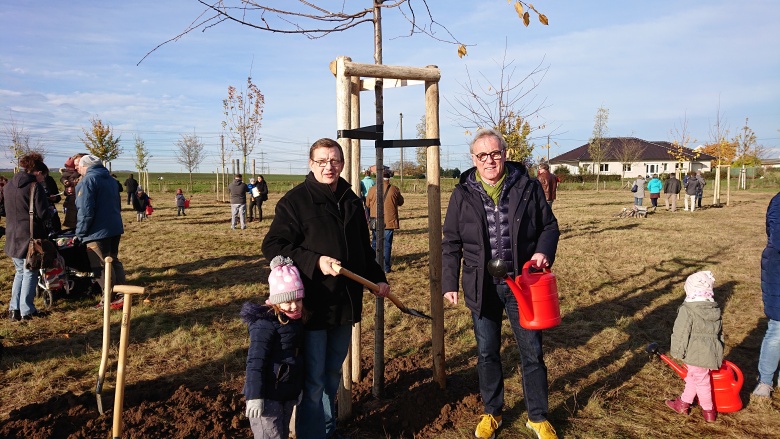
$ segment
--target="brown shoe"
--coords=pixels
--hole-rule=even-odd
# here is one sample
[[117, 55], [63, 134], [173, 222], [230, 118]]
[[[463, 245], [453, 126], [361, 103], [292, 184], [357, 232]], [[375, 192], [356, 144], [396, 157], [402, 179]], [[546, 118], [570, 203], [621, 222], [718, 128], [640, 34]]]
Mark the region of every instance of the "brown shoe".
[[705, 421], [708, 422], [715, 422], [717, 418], [717, 411], [713, 409], [714, 410], [702, 410], [702, 414]]
[[680, 414], [689, 414], [690, 404], [683, 401], [678, 397], [677, 399], [673, 400], [666, 400], [665, 403], [668, 407]]

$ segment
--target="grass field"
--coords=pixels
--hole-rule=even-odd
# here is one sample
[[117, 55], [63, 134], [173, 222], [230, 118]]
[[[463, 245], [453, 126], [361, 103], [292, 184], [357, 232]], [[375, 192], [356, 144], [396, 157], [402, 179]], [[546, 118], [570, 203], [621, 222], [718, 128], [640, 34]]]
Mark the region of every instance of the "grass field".
[[[555, 266], [563, 316], [562, 325], [546, 331], [544, 342], [550, 382], [550, 418], [563, 438], [719, 437], [738, 438], [771, 438], [780, 430], [780, 394], [763, 401], [751, 400], [749, 395], [755, 383], [758, 354], [766, 323], [761, 304], [759, 260], [766, 241], [764, 222], [766, 207], [775, 190], [732, 192], [730, 207], [707, 207], [692, 213], [660, 210], [644, 219], [614, 217], [634, 200], [628, 191], [563, 190], [554, 206], [562, 234]], [[229, 230], [229, 205], [215, 201], [215, 193], [196, 193], [186, 217], [176, 218], [172, 193], [158, 193], [151, 185], [156, 212], [148, 222], [137, 223], [133, 210], [124, 210], [125, 230], [119, 253], [128, 273], [128, 283], [146, 286], [149, 294], [134, 307], [128, 384], [162, 378], [186, 385], [242, 383], [248, 342], [245, 327], [238, 319], [240, 304], [266, 293], [267, 261], [259, 249], [281, 191], [272, 191], [262, 223], [251, 223], [247, 231]], [[71, 392], [78, 394], [93, 390], [101, 353], [102, 313], [94, 308], [95, 298], [80, 297], [56, 302], [52, 316], [23, 324], [0, 321], [6, 354], [0, 365], [0, 425], [15, 410]], [[664, 406], [663, 400], [679, 396], [684, 382], [665, 364], [649, 358], [643, 347], [656, 340], [666, 352], [676, 311], [684, 296], [683, 285], [688, 274], [709, 269], [716, 275], [716, 299], [722, 308], [727, 358], [740, 366], [746, 376], [741, 395], [745, 407], [739, 412], [721, 415], [717, 423], [705, 425], [697, 408], [690, 417], [679, 416]], [[407, 305], [425, 312], [430, 310], [428, 285], [428, 234], [426, 196], [409, 193], [401, 210], [401, 229], [396, 235], [390, 285]], [[448, 376], [473, 375], [476, 362], [471, 320], [465, 307], [445, 306], [445, 340]], [[386, 306], [385, 360], [430, 353], [430, 329]], [[528, 438], [515, 348], [509, 328], [505, 325], [506, 416], [498, 438]], [[477, 414], [463, 418], [434, 436], [447, 439], [472, 437]], [[7, 302], [14, 273], [9, 259], [0, 268], [0, 300]], [[374, 300], [365, 298], [363, 340], [372, 340]], [[119, 313], [111, 314], [118, 339]], [[356, 433], [354, 437], [386, 437]], [[472, 400], [479, 389], [469, 388]], [[444, 193], [442, 211], [450, 193]]]

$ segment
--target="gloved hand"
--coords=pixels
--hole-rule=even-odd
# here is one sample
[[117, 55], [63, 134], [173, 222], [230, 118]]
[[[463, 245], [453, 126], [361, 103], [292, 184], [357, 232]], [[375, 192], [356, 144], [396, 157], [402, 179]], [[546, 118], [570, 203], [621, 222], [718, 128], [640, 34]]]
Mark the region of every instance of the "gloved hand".
[[75, 246], [79, 246], [82, 242], [80, 237], [76, 236], [74, 236], [72, 240], [72, 245]]
[[264, 400], [262, 399], [247, 400], [246, 416], [249, 418], [257, 418], [261, 417], [261, 414], [263, 410]]

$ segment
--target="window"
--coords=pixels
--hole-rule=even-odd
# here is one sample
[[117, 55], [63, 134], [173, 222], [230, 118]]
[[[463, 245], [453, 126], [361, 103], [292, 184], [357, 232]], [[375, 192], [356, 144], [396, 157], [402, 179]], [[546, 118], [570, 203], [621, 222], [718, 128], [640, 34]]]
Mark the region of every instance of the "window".
[[600, 172], [609, 172], [609, 164], [601, 163], [599, 168]]
[[646, 174], [651, 174], [658, 173], [659, 165], [657, 164], [646, 164]]
[[631, 170], [631, 164], [623, 164], [623, 171], [626, 172], [630, 172]]

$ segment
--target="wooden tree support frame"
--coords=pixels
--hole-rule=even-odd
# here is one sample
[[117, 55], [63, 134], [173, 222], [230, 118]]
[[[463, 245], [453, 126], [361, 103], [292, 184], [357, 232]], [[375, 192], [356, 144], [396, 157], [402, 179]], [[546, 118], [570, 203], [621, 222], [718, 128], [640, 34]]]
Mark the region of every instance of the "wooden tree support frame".
[[[378, 64], [353, 63], [349, 57], [342, 56], [330, 63], [330, 69], [336, 78], [337, 131], [353, 135], [360, 127], [360, 90], [372, 90], [374, 85], [392, 87], [423, 83], [425, 88], [426, 128], [426, 139], [419, 144], [427, 147], [427, 168], [426, 177], [428, 200], [429, 280], [432, 323], [432, 358], [434, 379], [443, 390], [446, 382], [445, 369], [443, 303], [441, 289], [442, 267], [441, 254], [442, 232], [440, 176], [439, 107], [439, 90], [440, 70], [434, 65], [423, 67], [393, 66]], [[344, 374], [339, 394], [339, 419], [351, 418], [351, 384], [360, 380], [360, 326], [354, 325], [351, 352], [345, 360], [343, 367]], [[360, 137], [378, 140], [377, 149], [402, 146], [391, 141], [386, 144], [378, 143], [384, 139], [367, 136], [376, 135], [378, 127], [374, 126], [374, 134], [362, 129], [366, 136], [344, 137], [338, 139], [345, 155], [345, 165], [342, 176], [350, 182], [354, 191], [360, 195]], [[377, 217], [381, 222], [383, 216], [380, 209], [383, 200], [378, 199]], [[382, 176], [378, 175], [377, 184], [381, 185]], [[378, 360], [383, 366], [384, 360], [381, 355]], [[385, 86], [383, 79], [389, 80]]]

